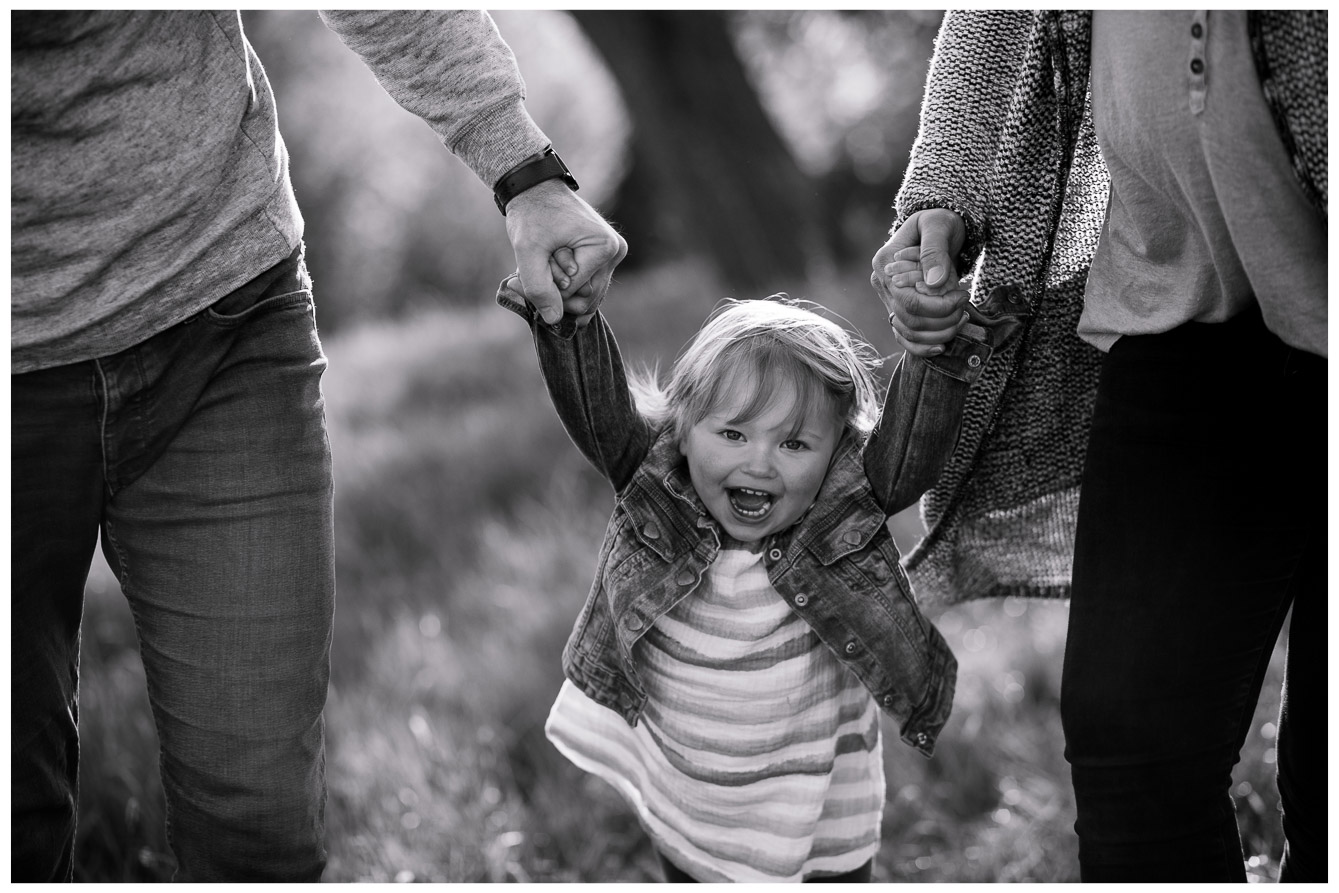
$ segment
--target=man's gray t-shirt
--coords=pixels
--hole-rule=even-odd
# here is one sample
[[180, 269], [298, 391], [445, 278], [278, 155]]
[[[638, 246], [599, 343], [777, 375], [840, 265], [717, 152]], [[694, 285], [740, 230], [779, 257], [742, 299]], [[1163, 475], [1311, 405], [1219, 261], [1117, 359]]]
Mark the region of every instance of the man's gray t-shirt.
[[[132, 346], [195, 314], [292, 253], [301, 239], [302, 221], [289, 180], [288, 159], [265, 71], [245, 37], [237, 12], [85, 11], [11, 14], [11, 373], [20, 373], [105, 356]], [[327, 24], [360, 54], [393, 98], [427, 122], [447, 145], [490, 187], [507, 169], [548, 144], [522, 106], [524, 89], [514, 58], [485, 12], [420, 10], [324, 12]]]

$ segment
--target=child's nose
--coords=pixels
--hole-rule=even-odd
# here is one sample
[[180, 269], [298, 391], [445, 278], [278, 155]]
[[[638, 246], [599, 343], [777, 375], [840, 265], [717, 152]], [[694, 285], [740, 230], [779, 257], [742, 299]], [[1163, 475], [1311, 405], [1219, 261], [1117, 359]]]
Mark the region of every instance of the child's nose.
[[758, 444], [748, 451], [744, 468], [747, 473], [759, 477], [773, 477], [776, 473], [776, 465], [773, 451], [765, 445]]

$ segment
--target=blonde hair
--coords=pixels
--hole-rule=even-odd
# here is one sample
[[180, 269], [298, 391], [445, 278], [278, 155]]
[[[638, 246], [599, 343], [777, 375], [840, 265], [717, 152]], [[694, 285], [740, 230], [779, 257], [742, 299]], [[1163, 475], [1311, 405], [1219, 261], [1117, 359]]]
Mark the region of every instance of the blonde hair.
[[634, 375], [630, 384], [639, 410], [657, 428], [672, 424], [681, 443], [690, 429], [718, 407], [737, 382], [751, 381], [754, 391], [740, 415], [741, 422], [753, 418], [768, 407], [779, 382], [790, 381], [799, 395], [793, 421], [797, 429], [815, 410], [828, 409], [862, 440], [878, 420], [878, 400], [872, 370], [881, 364], [876, 352], [864, 341], [808, 307], [822, 309], [820, 305], [792, 300], [782, 293], [766, 299], [724, 301], [714, 311], [674, 362], [668, 384], [662, 387], [654, 370]]

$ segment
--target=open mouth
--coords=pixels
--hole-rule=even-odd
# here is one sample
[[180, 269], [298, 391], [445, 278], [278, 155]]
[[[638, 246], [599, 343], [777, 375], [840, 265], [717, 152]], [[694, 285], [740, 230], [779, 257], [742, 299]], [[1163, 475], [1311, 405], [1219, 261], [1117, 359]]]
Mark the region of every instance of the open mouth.
[[757, 520], [766, 516], [771, 510], [774, 504], [772, 494], [747, 488], [731, 488], [726, 490], [728, 499], [733, 510], [741, 517], [752, 520]]

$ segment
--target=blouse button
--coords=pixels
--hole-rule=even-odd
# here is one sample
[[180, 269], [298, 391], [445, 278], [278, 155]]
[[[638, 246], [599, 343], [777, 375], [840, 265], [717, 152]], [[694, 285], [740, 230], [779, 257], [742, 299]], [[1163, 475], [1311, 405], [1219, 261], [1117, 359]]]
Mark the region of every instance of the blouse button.
[[1203, 29], [1201, 23], [1193, 23], [1191, 30], [1192, 38], [1198, 39], [1202, 37], [1203, 33]]
[[1204, 69], [1204, 62], [1200, 59], [1196, 58], [1191, 60], [1190, 67], [1193, 74], [1198, 75], [1202, 73]]
[[795, 596], [794, 602], [797, 607], [803, 607], [807, 605], [809, 601], [808, 595], [801, 593]]
[[768, 557], [773, 561], [779, 561], [782, 557], [782, 551], [778, 548], [773, 548], [768, 552]]
[[854, 654], [857, 649], [857, 645], [855, 641], [851, 641], [846, 644], [845, 649], [845, 653], [849, 655]]

